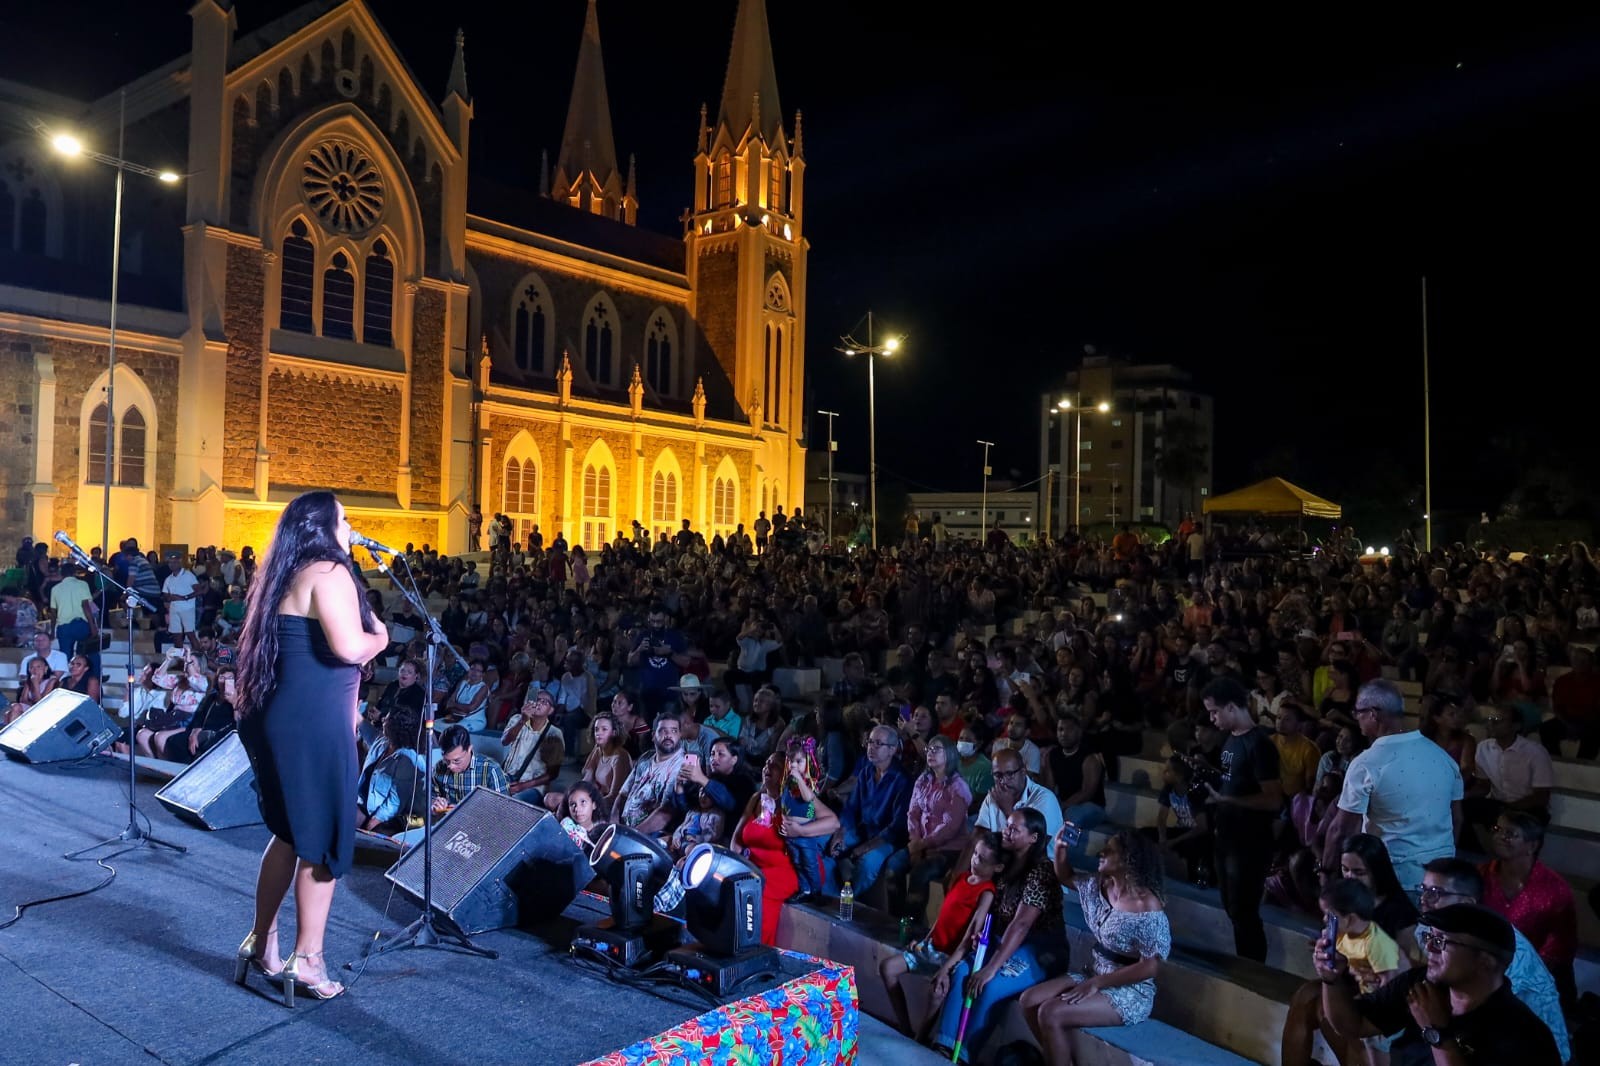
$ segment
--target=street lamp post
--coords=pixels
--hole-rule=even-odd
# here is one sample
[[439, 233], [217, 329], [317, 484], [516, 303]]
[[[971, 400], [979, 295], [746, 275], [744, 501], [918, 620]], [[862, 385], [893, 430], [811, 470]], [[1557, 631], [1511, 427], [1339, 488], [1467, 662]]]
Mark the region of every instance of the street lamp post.
[[77, 137], [65, 132], [52, 134], [41, 124], [35, 124], [36, 131], [49, 139], [54, 149], [63, 156], [84, 158], [112, 167], [115, 172], [112, 269], [108, 337], [108, 354], [107, 409], [102, 511], [102, 556], [109, 561], [109, 519], [114, 457], [119, 450], [116, 432], [115, 379], [117, 364], [117, 325], [124, 174], [129, 172], [153, 178], [165, 184], [176, 184], [181, 176], [173, 170], [158, 170], [133, 163], [121, 157], [125, 144], [125, 90], [119, 104], [118, 156], [113, 156], [87, 149]]
[[833, 551], [834, 521], [834, 452], [836, 447], [833, 434], [833, 420], [839, 413], [829, 410], [817, 410], [818, 414], [827, 416], [828, 420], [827, 498], [828, 515], [827, 520], [827, 531], [829, 551]]
[[[1073, 467], [1074, 474], [1073, 515], [1068, 527], [1082, 524], [1081, 496], [1082, 462], [1081, 422], [1083, 410], [1081, 396], [1076, 395], [1072, 398], [1064, 398], [1057, 402], [1057, 409], [1064, 412], [1070, 410], [1074, 412], [1073, 448], [1075, 452]], [[1101, 413], [1108, 413], [1111, 408], [1109, 402], [1102, 401], [1095, 406], [1095, 410]]]
[[877, 355], [889, 356], [897, 352], [904, 337], [890, 337], [881, 345], [873, 345], [873, 317], [870, 309], [865, 318], [867, 329], [867, 343], [863, 344], [848, 335], [841, 337], [841, 343], [837, 350], [848, 356], [863, 355], [867, 356], [869, 368], [869, 476], [871, 545], [875, 549], [878, 543], [878, 525], [876, 505], [876, 488], [877, 476], [875, 442], [875, 359]]
[[992, 441], [978, 439], [976, 443], [982, 445], [984, 449], [982, 472], [983, 477], [981, 497], [979, 544], [985, 543], [987, 534], [987, 484], [990, 472], [989, 458], [989, 449], [994, 446]]

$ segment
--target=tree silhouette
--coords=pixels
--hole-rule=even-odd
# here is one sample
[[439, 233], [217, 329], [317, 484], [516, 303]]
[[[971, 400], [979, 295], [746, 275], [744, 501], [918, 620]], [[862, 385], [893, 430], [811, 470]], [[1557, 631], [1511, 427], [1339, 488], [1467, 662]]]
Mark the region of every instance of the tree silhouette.
[[1193, 509], [1192, 493], [1199, 478], [1208, 468], [1209, 444], [1196, 421], [1187, 417], [1174, 417], [1170, 415], [1163, 420], [1155, 456], [1155, 467], [1157, 476], [1180, 490], [1183, 503], [1181, 510], [1186, 512]]

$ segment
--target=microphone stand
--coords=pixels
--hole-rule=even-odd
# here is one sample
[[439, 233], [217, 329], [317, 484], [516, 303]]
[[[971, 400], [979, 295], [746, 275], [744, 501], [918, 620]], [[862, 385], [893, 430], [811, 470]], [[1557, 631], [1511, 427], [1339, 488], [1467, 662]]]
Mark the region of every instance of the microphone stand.
[[[422, 757], [428, 783], [427, 800], [424, 806], [423, 867], [423, 898], [421, 915], [404, 929], [378, 944], [370, 945], [365, 954], [366, 959], [404, 948], [444, 948], [453, 946], [469, 953], [492, 959], [498, 958], [498, 952], [476, 945], [458, 929], [441, 928], [435, 920], [432, 898], [432, 856], [431, 843], [433, 823], [432, 761], [434, 718], [437, 707], [433, 685], [438, 649], [442, 647], [448, 650], [459, 665], [466, 666], [465, 660], [448, 640], [417, 590], [414, 575], [405, 583], [385, 563], [380, 553], [369, 546], [368, 551], [377, 563], [378, 568], [405, 597], [419, 617], [426, 619], [429, 629], [426, 666]], [[345, 968], [353, 971], [355, 963], [346, 963]]]
[[104, 846], [120, 842], [130, 843], [135, 847], [148, 843], [182, 853], [187, 851], [186, 847], [158, 838], [142, 830], [138, 823], [139, 813], [136, 802], [136, 784], [138, 716], [132, 695], [134, 687], [133, 644], [135, 607], [143, 607], [153, 613], [157, 609], [130, 587], [117, 581], [115, 577], [75, 545], [68, 545], [74, 559], [102, 579], [102, 599], [106, 582], [121, 590], [126, 613], [128, 641], [124, 711], [128, 720], [128, 797], [129, 819], [127, 827], [117, 836], [68, 854], [64, 858], [71, 859]]

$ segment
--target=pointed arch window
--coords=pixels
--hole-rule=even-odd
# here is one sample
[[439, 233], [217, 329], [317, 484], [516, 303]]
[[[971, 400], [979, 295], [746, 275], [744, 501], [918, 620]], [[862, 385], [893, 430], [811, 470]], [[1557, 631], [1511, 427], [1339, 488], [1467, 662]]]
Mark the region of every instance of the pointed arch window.
[[585, 328], [585, 366], [591, 380], [600, 385], [612, 385], [614, 381], [613, 375], [615, 331], [611, 319], [609, 308], [602, 302], [593, 308]]
[[736, 522], [736, 487], [732, 479], [719, 477], [714, 480], [712, 498], [712, 517], [713, 535], [720, 534], [725, 536], [732, 532]]
[[117, 483], [126, 486], [143, 486], [146, 482], [146, 437], [147, 427], [144, 415], [137, 407], [129, 407], [124, 412], [120, 426], [120, 441], [117, 458]]
[[665, 532], [672, 535], [678, 522], [678, 492], [677, 477], [673, 472], [658, 470], [653, 477], [652, 486], [652, 503], [651, 524], [656, 533]]
[[767, 201], [768, 208], [772, 211], [783, 212], [783, 207], [782, 199], [783, 191], [784, 168], [782, 159], [774, 155], [768, 162], [768, 173], [769, 177]]
[[518, 369], [528, 372], [542, 374], [546, 372], [547, 360], [547, 313], [543, 295], [537, 287], [529, 284], [519, 296], [514, 316], [514, 360]]
[[525, 543], [538, 521], [538, 469], [535, 459], [530, 456], [519, 460], [515, 457], [507, 458], [502, 485], [502, 511], [511, 519], [513, 526], [513, 537], [520, 543]]
[[355, 278], [346, 255], [342, 252], [336, 252], [323, 276], [323, 336], [354, 341]]
[[731, 155], [725, 153], [717, 159], [715, 164], [714, 187], [714, 207], [730, 207], [733, 203], [733, 163]]
[[586, 550], [599, 550], [605, 546], [612, 515], [611, 506], [612, 477], [609, 467], [592, 465], [585, 466], [583, 478], [581, 541]]
[[394, 268], [386, 243], [380, 239], [374, 245], [366, 259], [363, 307], [363, 343], [388, 347], [393, 345]]
[[652, 320], [646, 343], [646, 365], [645, 376], [649, 385], [660, 395], [671, 395], [673, 391], [673, 347], [671, 334], [666, 322], [660, 318]]
[[88, 431], [86, 483], [101, 485], [105, 484], [109, 430], [109, 409], [107, 404], [99, 403], [90, 415]]
[[286, 330], [310, 334], [315, 332], [313, 316], [313, 301], [315, 282], [315, 250], [308, 236], [308, 228], [303, 220], [296, 220], [282, 243], [280, 290], [280, 327]]

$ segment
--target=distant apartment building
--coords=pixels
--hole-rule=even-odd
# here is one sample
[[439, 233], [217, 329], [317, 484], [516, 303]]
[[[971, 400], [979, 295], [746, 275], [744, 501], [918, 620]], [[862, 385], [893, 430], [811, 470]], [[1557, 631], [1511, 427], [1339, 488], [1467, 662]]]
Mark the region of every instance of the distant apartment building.
[[1139, 365], [1125, 359], [1095, 354], [1090, 348], [1078, 368], [1068, 373], [1062, 385], [1040, 397], [1042, 479], [1038, 491], [1040, 519], [1057, 536], [1069, 526], [1127, 522], [1176, 526], [1187, 511], [1199, 512], [1212, 486], [1214, 447], [1214, 413], [1212, 397], [1196, 388], [1189, 373], [1171, 364]]
[[[956, 539], [977, 540], [997, 522], [1013, 540], [1037, 537], [1040, 497], [1033, 488], [1018, 492], [1010, 482], [990, 482], [988, 492], [911, 493], [908, 498], [910, 509], [929, 521], [935, 511], [940, 514], [950, 537]], [[904, 523], [891, 523], [887, 516], [880, 515], [880, 541], [900, 534]]]

